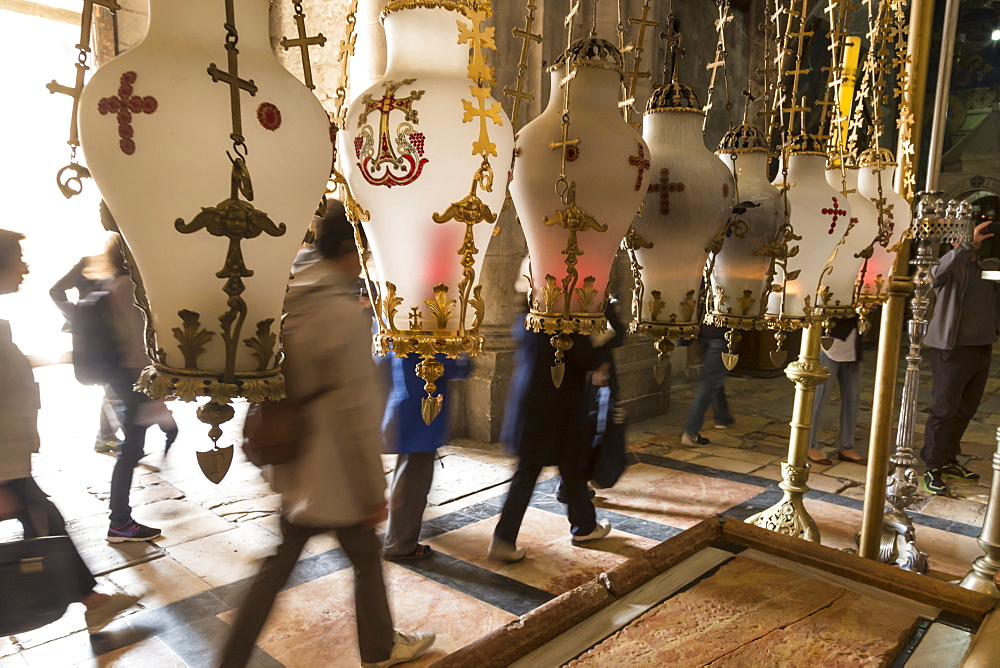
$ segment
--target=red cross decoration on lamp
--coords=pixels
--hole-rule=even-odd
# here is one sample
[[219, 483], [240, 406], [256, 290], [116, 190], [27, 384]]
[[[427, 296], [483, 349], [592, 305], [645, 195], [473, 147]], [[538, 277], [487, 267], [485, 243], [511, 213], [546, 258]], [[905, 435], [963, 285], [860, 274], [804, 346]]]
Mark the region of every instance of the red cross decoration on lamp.
[[650, 184], [648, 188], [648, 192], [660, 192], [660, 214], [665, 216], [669, 214], [670, 210], [670, 192], [683, 192], [686, 186], [682, 183], [671, 183], [669, 180], [669, 169], [661, 169], [660, 183]]
[[140, 97], [133, 94], [134, 90], [133, 85], [137, 79], [137, 75], [133, 70], [122, 74], [117, 96], [102, 98], [98, 104], [98, 110], [101, 115], [116, 114], [119, 126], [120, 146], [123, 153], [127, 155], [133, 155], [136, 149], [133, 137], [132, 116], [139, 113], [151, 114], [156, 111], [158, 104], [156, 98], [149, 96]]
[[836, 228], [836, 224], [840, 216], [845, 216], [848, 212], [841, 208], [839, 204], [838, 198], [834, 197], [832, 199], [833, 206], [830, 208], [823, 208], [820, 212], [824, 215], [830, 215], [832, 216], [830, 228], [827, 234], [833, 234]]
[[638, 191], [641, 189], [642, 179], [644, 174], [650, 167], [650, 161], [645, 157], [643, 145], [637, 143], [638, 153], [636, 156], [630, 156], [628, 161], [630, 165], [638, 167], [638, 173], [635, 185], [635, 190]]

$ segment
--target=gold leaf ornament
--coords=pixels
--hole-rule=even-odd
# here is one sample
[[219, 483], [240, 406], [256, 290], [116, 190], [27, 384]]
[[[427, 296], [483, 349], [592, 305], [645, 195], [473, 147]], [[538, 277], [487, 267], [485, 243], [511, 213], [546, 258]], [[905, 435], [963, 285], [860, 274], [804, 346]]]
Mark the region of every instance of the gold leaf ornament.
[[206, 350], [205, 346], [214, 338], [215, 333], [201, 327], [199, 313], [185, 309], [178, 312], [183, 324], [180, 328], [174, 327], [172, 331], [174, 337], [179, 343], [178, 348], [182, 353], [185, 368], [198, 369], [198, 359]]
[[456, 301], [453, 299], [448, 299], [449, 288], [443, 284], [439, 284], [434, 287], [434, 300], [423, 300], [431, 311], [436, 320], [437, 329], [445, 331], [448, 327], [448, 322], [451, 317]]

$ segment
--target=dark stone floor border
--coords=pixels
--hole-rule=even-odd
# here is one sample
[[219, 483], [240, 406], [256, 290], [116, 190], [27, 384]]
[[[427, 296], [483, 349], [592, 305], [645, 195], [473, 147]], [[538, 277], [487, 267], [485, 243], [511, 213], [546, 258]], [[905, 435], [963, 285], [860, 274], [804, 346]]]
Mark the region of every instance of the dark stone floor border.
[[[137, 613], [117, 622], [94, 643], [102, 654], [123, 648], [147, 637], [155, 637], [190, 665], [207, 665], [217, 650], [221, 635], [228, 626], [217, 619], [217, 615], [236, 608], [252, 578], [246, 578], [167, 605]], [[520, 616], [554, 598], [553, 594], [448, 555], [437, 553], [429, 559], [402, 566], [431, 580], [512, 614]], [[775, 481], [757, 476], [720, 470], [648, 453], [629, 453], [629, 464], [642, 463], [677, 471], [760, 487], [762, 492], [724, 511], [722, 515], [742, 520], [777, 503], [783, 496]], [[500, 513], [505, 495], [500, 494], [477, 504], [425, 521], [421, 538], [429, 539], [496, 516]], [[349, 567], [351, 563], [339, 548], [300, 560], [283, 590], [307, 583]], [[614, 529], [660, 542], [680, 533], [683, 529], [599, 508], [597, 517], [610, 520]], [[530, 505], [534, 508], [562, 516], [566, 516], [566, 506], [554, 499], [558, 478], [554, 476], [537, 484]], [[980, 535], [980, 527], [917, 513], [909, 513], [915, 524], [973, 537]], [[863, 501], [816, 490], [807, 493], [806, 498], [861, 511]], [[249, 665], [270, 668], [282, 665], [258, 647]]]

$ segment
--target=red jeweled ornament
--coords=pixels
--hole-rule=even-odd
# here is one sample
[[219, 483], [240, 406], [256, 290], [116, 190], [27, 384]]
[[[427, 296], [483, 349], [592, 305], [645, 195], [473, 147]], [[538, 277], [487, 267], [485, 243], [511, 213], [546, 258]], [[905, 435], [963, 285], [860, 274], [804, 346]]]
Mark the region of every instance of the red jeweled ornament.
[[276, 131], [281, 125], [282, 120], [281, 113], [277, 106], [269, 102], [262, 102], [257, 109], [257, 118], [262, 127], [270, 131]]
[[645, 153], [645, 148], [640, 142], [638, 145], [637, 143], [638, 151], [637, 155], [629, 157], [628, 161], [630, 165], [638, 167], [638, 172], [635, 185], [635, 190], [638, 191], [641, 189], [643, 178], [646, 170], [650, 169], [650, 162]]
[[137, 79], [137, 75], [133, 70], [121, 74], [117, 97], [106, 97], [99, 100], [98, 105], [98, 110], [101, 115], [115, 114], [119, 125], [119, 145], [123, 153], [127, 155], [134, 155], [136, 148], [133, 138], [134, 132], [132, 124], [132, 114], [151, 114], [156, 111], [158, 103], [155, 97], [149, 96], [133, 96], [134, 89], [133, 85]]

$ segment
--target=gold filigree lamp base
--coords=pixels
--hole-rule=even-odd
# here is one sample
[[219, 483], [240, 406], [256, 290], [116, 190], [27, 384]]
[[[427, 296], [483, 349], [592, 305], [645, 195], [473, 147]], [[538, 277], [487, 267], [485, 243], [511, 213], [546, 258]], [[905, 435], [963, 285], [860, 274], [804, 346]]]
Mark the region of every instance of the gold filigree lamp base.
[[651, 321], [636, 319], [629, 324], [629, 332], [656, 339], [654, 346], [658, 354], [657, 363], [654, 367], [654, 377], [658, 386], [663, 383], [669, 370], [668, 357], [669, 353], [675, 349], [672, 339], [689, 338], [697, 337], [700, 325], [696, 322], [686, 322], [682, 323]]
[[221, 447], [217, 444], [223, 433], [221, 425], [232, 419], [236, 413], [231, 404], [234, 398], [241, 397], [256, 403], [268, 400], [279, 400], [285, 397], [284, 377], [279, 368], [253, 372], [236, 372], [231, 382], [221, 380], [218, 375], [195, 369], [179, 369], [155, 362], [144, 369], [134, 387], [137, 392], [143, 392], [155, 399], [175, 397], [185, 401], [194, 401], [202, 397], [209, 397], [210, 401], [198, 407], [196, 414], [200, 421], [210, 426], [208, 434], [214, 444], [212, 450], [196, 452], [199, 465], [206, 477], [217, 485], [226, 476], [233, 459], [233, 445]]
[[600, 334], [607, 330], [607, 320], [602, 313], [577, 313], [559, 314], [548, 312], [542, 313], [531, 309], [526, 317], [525, 326], [530, 331], [552, 335], [550, 342], [554, 349], [554, 362], [550, 372], [555, 387], [560, 388], [565, 375], [565, 368], [563, 360], [565, 353], [574, 346], [570, 334], [579, 334], [583, 335]]
[[766, 328], [774, 331], [774, 336], [777, 348], [768, 354], [774, 367], [781, 367], [787, 360], [787, 351], [784, 347], [784, 343], [787, 338], [787, 333], [802, 329], [804, 325], [804, 318], [791, 316], [779, 316], [765, 315], [765, 324]]

